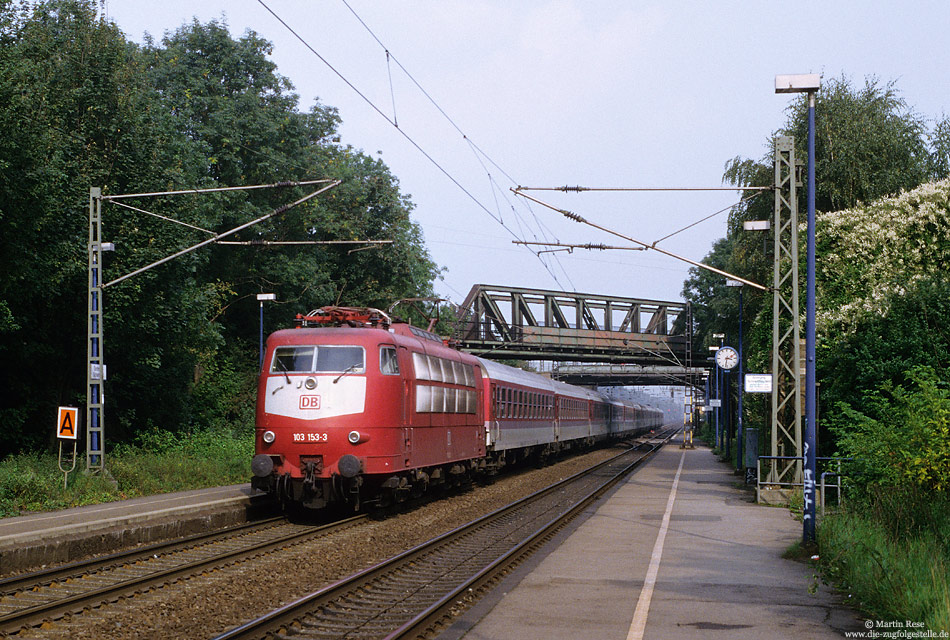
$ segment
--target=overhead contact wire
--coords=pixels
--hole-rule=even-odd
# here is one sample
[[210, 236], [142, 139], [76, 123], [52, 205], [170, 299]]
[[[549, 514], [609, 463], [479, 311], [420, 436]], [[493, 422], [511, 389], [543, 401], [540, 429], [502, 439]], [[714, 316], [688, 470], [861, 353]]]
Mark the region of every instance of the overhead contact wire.
[[692, 265], [692, 266], [713, 272], [728, 278], [734, 279], [758, 289], [768, 291], [768, 287], [762, 285], [703, 263], [698, 262], [634, 238], [592, 222], [573, 212], [551, 205], [517, 190], [512, 190], [515, 194], [528, 199], [559, 213], [576, 222], [587, 225], [623, 239], [656, 251], [660, 253]]
[[[488, 175], [491, 181], [490, 173], [479, 156], [483, 157], [514, 185], [518, 184], [507, 172], [466, 135], [458, 125], [414, 77], [389, 50], [388, 48], [368, 25], [346, 0], [340, 0], [343, 4], [376, 42], [386, 53], [387, 59], [387, 68], [390, 60], [395, 63], [433, 106], [469, 145], [473, 150], [473, 154], [482, 166]], [[457, 182], [453, 179], [460, 188], [494, 219], [502, 226], [506, 228], [516, 239], [521, 239], [509, 229], [508, 229], [503, 220], [499, 210], [499, 217], [495, 218], [487, 208], [470, 194]], [[542, 264], [558, 285], [560, 285], [558, 278], [542, 260]], [[567, 275], [567, 273], [563, 266], [555, 259], [563, 272]], [[330, 66], [322, 57], [317, 54], [320, 59], [326, 64]], [[518, 213], [513, 207], [512, 209], [517, 219]], [[331, 66], [335, 73], [342, 78], [342, 76]], [[392, 81], [390, 75], [390, 87], [392, 92]], [[369, 101], [366, 97], [358, 93], [363, 99]], [[434, 164], [435, 161], [423, 152]], [[438, 168], [448, 175], [445, 170], [440, 167]], [[302, 40], [298, 34], [294, 33], [297, 38]], [[277, 17], [275, 13], [268, 8], [271, 13]], [[393, 122], [394, 126], [399, 127]], [[263, 4], [262, 0], [258, 1]], [[407, 134], [403, 133], [408, 138]], [[304, 44], [310, 48], [309, 45]], [[419, 147], [413, 142], [415, 146]]]
[[[259, 4], [269, 13], [290, 33], [349, 87], [372, 109], [389, 123], [414, 147], [434, 166], [454, 184], [474, 203], [492, 218], [497, 220], [490, 210], [467, 189], [438, 162], [388, 116], [339, 71], [284, 20], [262, 0], [258, 0]], [[559, 283], [558, 278], [542, 260], [542, 264], [555, 281]], [[444, 111], [436, 105], [437, 109], [458, 129]], [[393, 61], [405, 71], [401, 64], [393, 57]], [[357, 16], [358, 20], [372, 33], [362, 20]], [[406, 72], [408, 77], [418, 86], [417, 82]], [[373, 34], [374, 39], [383, 46], [377, 37]], [[509, 228], [509, 233], [518, 238]], [[427, 97], [431, 100], [427, 93], [420, 88]], [[350, 9], [351, 13], [353, 9], [346, 5]]]
[[316, 50], [285, 21], [277, 14], [262, 0], [257, 1], [299, 41], [377, 113], [393, 126], [403, 137], [477, 205], [491, 216], [490, 210], [486, 207], [439, 163], [430, 155], [411, 137], [404, 131], [397, 126], [393, 119], [388, 116]]
[[739, 206], [746, 201], [762, 193], [761, 191], [757, 191], [743, 197], [737, 202], [700, 219], [687, 226], [657, 240], [653, 242], [653, 246], [665, 240], [702, 223], [703, 222], [732, 209]]

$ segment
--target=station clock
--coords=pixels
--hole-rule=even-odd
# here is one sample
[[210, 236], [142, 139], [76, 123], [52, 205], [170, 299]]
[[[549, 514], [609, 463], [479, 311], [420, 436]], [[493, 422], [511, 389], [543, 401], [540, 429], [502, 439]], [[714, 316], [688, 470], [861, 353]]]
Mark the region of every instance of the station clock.
[[715, 352], [715, 361], [719, 367], [725, 370], [730, 370], [736, 367], [738, 363], [739, 357], [738, 353], [735, 348], [728, 346], [723, 346]]

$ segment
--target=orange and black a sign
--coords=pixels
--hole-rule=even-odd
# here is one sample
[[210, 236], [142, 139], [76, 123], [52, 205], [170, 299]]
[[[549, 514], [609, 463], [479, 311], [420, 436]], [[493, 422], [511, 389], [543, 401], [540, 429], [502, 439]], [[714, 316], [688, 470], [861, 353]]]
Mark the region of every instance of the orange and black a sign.
[[57, 421], [57, 437], [63, 439], [71, 439], [76, 440], [78, 437], [78, 408], [72, 407], [59, 407]]

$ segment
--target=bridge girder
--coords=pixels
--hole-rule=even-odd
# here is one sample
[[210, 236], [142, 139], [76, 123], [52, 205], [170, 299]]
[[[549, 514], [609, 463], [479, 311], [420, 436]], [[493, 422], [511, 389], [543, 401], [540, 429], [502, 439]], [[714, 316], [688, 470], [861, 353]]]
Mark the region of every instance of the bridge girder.
[[614, 364], [571, 364], [556, 367], [552, 374], [553, 378], [566, 383], [579, 385], [617, 386], [680, 385], [690, 383], [695, 389], [701, 389], [702, 385], [704, 369], [694, 367], [658, 365]]

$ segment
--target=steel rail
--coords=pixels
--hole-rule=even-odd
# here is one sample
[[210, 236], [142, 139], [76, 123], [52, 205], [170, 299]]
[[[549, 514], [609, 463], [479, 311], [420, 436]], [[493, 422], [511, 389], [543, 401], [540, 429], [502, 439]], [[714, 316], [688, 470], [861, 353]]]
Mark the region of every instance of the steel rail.
[[103, 556], [95, 557], [37, 571], [13, 575], [0, 579], [0, 598], [18, 591], [47, 586], [51, 583], [80, 576], [112, 566], [131, 563], [150, 556], [172, 552], [182, 547], [219, 537], [226, 537], [244, 533], [257, 529], [264, 529], [273, 524], [286, 519], [281, 516], [228, 528], [196, 534], [175, 540], [160, 542]]
[[[44, 622], [62, 617], [68, 613], [80, 611], [116, 600], [123, 595], [136, 595], [145, 592], [150, 585], [167, 582], [198, 571], [210, 566], [219, 565], [245, 557], [259, 555], [307, 537], [327, 535], [366, 519], [366, 515], [359, 515], [340, 521], [320, 526], [294, 530], [290, 533], [195, 560], [180, 563], [106, 585], [14, 610], [0, 616], [0, 633], [12, 633]], [[205, 546], [235, 541], [242, 536], [258, 533], [253, 531], [206, 542]], [[153, 549], [152, 554], [146, 561], [160, 562], [168, 559], [169, 552], [164, 556], [157, 556]], [[117, 568], [115, 562], [111, 562], [102, 572], [129, 566], [125, 561]], [[184, 548], [178, 549], [174, 553], [185, 553], [196, 548], [185, 544]], [[5, 597], [0, 602], [6, 605], [9, 598]], [[83, 573], [83, 578], [97, 574]], [[18, 594], [34, 592], [20, 590]], [[58, 583], [52, 582], [50, 589]], [[173, 547], [178, 543], [173, 543], [168, 546]]]
[[[411, 565], [422, 565], [425, 556], [434, 555], [436, 549], [445, 549], [479, 530], [540, 502], [544, 498], [557, 492], [630, 454], [635, 447], [484, 516], [317, 591], [217, 636], [214, 640], [232, 640], [268, 637], [282, 637], [284, 632], [303, 633], [307, 627], [314, 629], [319, 625], [300, 620], [310, 613], [333, 601], [342, 599], [351, 607], [359, 606], [345, 595], [362, 591], [366, 593], [368, 584]], [[628, 464], [605, 481], [600, 483], [569, 508], [525, 536], [512, 548], [498, 554], [494, 561], [482, 566], [451, 590], [428, 602], [418, 611], [411, 613], [409, 620], [401, 620], [373, 637], [401, 638], [417, 631], [446, 607], [456, 605], [458, 595], [488, 581], [499, 569], [530, 553], [530, 548], [549, 536], [646, 459], [682, 429], [675, 428], [642, 456]], [[453, 570], [446, 567], [442, 574], [433, 579], [422, 577], [415, 579], [413, 596], [443, 579]], [[405, 599], [405, 590], [397, 586], [393, 590], [401, 594], [402, 601], [385, 604], [379, 616], [392, 613], [393, 608], [403, 609], [409, 606]], [[339, 637], [363, 637], [342, 619]], [[376, 630], [363, 629], [364, 633], [375, 634]]]
[[677, 434], [681, 429], [675, 429], [663, 442], [657, 443], [641, 457], [633, 461], [607, 481], [578, 502], [565, 514], [547, 523], [505, 554], [450, 592], [437, 602], [392, 633], [386, 636], [384, 640], [399, 640], [411, 637], [417, 637], [441, 619], [454, 616], [447, 611], [451, 608], [457, 611], [460, 607], [459, 599], [478, 592], [490, 585], [497, 576], [507, 567], [517, 565], [542, 546], [573, 518], [615, 485], [635, 468], [651, 457], [662, 445]]

